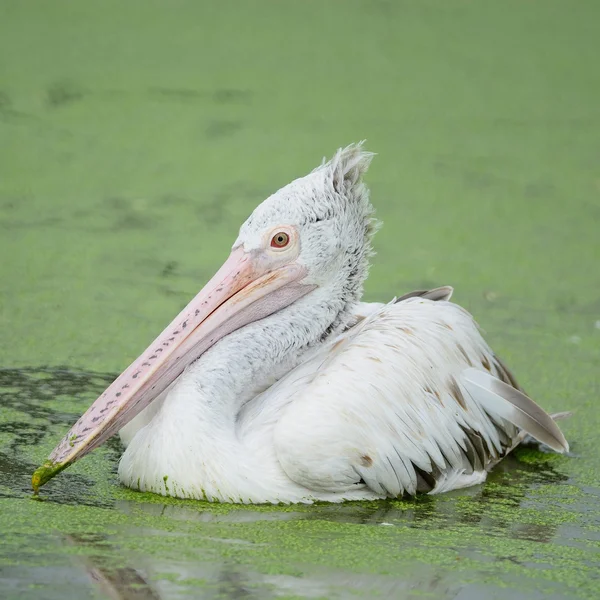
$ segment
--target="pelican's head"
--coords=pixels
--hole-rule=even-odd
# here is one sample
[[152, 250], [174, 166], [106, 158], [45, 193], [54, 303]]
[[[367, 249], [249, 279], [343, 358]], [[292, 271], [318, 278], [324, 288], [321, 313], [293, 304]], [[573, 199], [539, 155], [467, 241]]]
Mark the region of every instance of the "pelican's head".
[[242, 226], [232, 249], [243, 248], [245, 253], [251, 254], [267, 268], [276, 268], [284, 264], [295, 264], [306, 270], [304, 282], [320, 286], [352, 279], [357, 286], [361, 286], [367, 272], [371, 233], [375, 230], [368, 190], [361, 178], [368, 168], [374, 154], [362, 150], [361, 145], [352, 145], [338, 151], [329, 162], [325, 162], [309, 174], [290, 183], [262, 202]]
[[367, 273], [370, 239], [374, 226], [368, 192], [361, 179], [373, 156], [357, 144], [338, 151], [333, 158], [304, 177], [294, 181], [271, 196], [257, 207], [241, 228], [230, 255], [218, 272], [160, 335], [109, 387], [77, 422], [51, 454], [48, 461], [34, 473], [32, 482], [35, 490], [63, 469], [101, 444], [125, 425], [175, 380], [187, 366], [224, 336], [246, 325], [284, 309], [316, 288], [328, 286], [334, 294], [343, 295], [346, 303], [358, 299]]

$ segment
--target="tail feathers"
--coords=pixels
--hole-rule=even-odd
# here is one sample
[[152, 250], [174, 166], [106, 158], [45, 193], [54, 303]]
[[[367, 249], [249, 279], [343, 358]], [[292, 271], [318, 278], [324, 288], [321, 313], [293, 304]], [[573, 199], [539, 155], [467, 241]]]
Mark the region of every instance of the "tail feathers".
[[[517, 445], [520, 445], [534, 448], [543, 452], [552, 452], [553, 450], [544, 443], [540, 442], [530, 435], [523, 431], [521, 437]], [[550, 415], [553, 420], [556, 421], [565, 419], [571, 417], [573, 413], [570, 411], [564, 411], [562, 412], [554, 413]]]
[[[463, 370], [462, 380], [465, 387], [474, 400], [492, 417], [499, 417], [511, 423], [524, 431], [536, 440], [548, 446], [557, 452], [561, 453], [568, 452], [569, 446], [564, 436], [556, 424], [554, 419], [525, 394], [485, 372], [472, 368]], [[562, 418], [567, 415], [559, 413], [556, 418]]]

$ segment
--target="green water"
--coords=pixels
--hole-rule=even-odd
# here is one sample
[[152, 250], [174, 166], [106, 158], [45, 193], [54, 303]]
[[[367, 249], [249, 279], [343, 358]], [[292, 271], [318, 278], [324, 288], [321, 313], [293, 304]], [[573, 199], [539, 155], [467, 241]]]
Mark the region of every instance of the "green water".
[[[269, 598], [390, 598], [495, 599], [596, 598], [600, 593], [600, 455], [598, 448], [600, 377], [600, 4], [596, 1], [399, 1], [245, 2], [0, 0], [0, 416], [0, 590], [3, 598]], [[375, 240], [378, 252], [367, 287], [367, 299], [387, 299], [411, 289], [452, 283], [456, 299], [475, 314], [497, 352], [510, 364], [530, 394], [550, 410], [574, 409], [575, 415], [562, 426], [573, 447], [568, 458], [522, 450], [495, 470], [486, 485], [434, 498], [337, 506], [262, 508], [221, 507], [133, 493], [118, 486], [115, 471], [120, 449], [115, 439], [46, 486], [41, 503], [30, 499], [29, 475], [105, 385], [138, 354], [211, 275], [225, 257], [241, 222], [266, 195], [308, 170], [341, 145], [364, 138], [378, 155], [367, 177], [379, 216], [386, 224]]]

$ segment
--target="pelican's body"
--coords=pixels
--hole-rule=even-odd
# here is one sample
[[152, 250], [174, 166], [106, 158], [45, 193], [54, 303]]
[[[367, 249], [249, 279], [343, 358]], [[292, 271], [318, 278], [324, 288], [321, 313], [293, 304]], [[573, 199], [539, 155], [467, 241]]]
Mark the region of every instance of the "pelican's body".
[[353, 145], [303, 179], [297, 180], [261, 204], [241, 229], [230, 258], [218, 274], [135, 363], [119, 377], [78, 422], [51, 456], [51, 463], [33, 476], [36, 487], [120, 429], [126, 448], [119, 467], [119, 477], [126, 486], [165, 495], [238, 503], [277, 503], [374, 499], [421, 492], [436, 493], [483, 482], [489, 469], [528, 434], [562, 452], [569, 446], [551, 418], [518, 389], [518, 384], [482, 338], [470, 314], [449, 301], [451, 288], [415, 293], [386, 304], [367, 304], [360, 301], [367, 270], [373, 224], [367, 190], [360, 180], [372, 156]]

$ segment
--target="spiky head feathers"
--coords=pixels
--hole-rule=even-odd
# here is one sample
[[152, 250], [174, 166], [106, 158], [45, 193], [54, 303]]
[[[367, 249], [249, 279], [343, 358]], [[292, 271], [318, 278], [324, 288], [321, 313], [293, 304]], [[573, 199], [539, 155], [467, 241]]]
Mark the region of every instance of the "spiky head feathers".
[[279, 190], [257, 207], [247, 221], [242, 225], [236, 245], [243, 243], [247, 250], [259, 245], [263, 231], [281, 225], [291, 225], [298, 231], [300, 242], [298, 261], [306, 266], [313, 281], [321, 285], [332, 279], [346, 279], [345, 286], [355, 288], [353, 295], [360, 295], [368, 267], [368, 258], [371, 253], [371, 237], [377, 227], [369, 197], [369, 190], [361, 179], [369, 166], [374, 154], [363, 150], [363, 144], [359, 142], [338, 150], [330, 160], [322, 164], [307, 175], [292, 182]]

